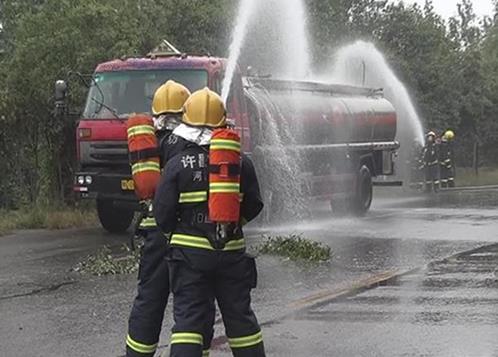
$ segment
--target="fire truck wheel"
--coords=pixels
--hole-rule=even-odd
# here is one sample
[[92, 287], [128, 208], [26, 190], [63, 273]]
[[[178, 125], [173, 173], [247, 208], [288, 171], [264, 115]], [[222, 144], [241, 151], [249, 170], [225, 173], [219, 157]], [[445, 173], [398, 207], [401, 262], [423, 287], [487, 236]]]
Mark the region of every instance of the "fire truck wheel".
[[372, 177], [371, 173], [369, 169], [366, 165], [362, 165], [360, 169], [357, 178], [357, 182], [356, 191], [353, 202], [352, 208], [355, 215], [362, 216], [366, 214], [370, 207], [372, 202], [373, 194], [373, 190]]
[[119, 207], [115, 207], [112, 200], [97, 200], [97, 209], [98, 215], [100, 222], [104, 229], [111, 233], [117, 234], [126, 232], [131, 224], [134, 217], [134, 212], [131, 210], [127, 210]]

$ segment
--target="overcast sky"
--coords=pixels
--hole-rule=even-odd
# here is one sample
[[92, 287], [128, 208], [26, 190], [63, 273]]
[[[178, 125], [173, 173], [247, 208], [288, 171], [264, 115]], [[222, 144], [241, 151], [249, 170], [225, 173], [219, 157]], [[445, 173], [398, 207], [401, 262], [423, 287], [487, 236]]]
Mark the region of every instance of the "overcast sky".
[[[438, 12], [445, 18], [448, 18], [452, 16], [457, 14], [457, 4], [461, 0], [434, 0], [433, 3], [436, 10]], [[492, 0], [472, 0], [474, 7], [475, 12], [480, 16], [484, 15], [493, 16], [493, 9]], [[423, 6], [426, 0], [394, 0], [397, 1], [403, 1], [407, 4], [418, 3]]]

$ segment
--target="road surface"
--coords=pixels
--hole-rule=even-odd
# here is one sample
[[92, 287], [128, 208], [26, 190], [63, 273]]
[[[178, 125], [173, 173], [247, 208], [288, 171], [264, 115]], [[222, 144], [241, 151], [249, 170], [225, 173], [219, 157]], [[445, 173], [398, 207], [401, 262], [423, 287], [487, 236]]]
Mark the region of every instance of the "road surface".
[[[498, 201], [498, 194], [495, 190], [444, 193], [436, 197], [406, 197], [399, 190], [389, 191], [381, 188], [372, 211], [364, 218], [332, 218], [326, 205], [318, 205], [313, 209], [314, 221], [262, 228], [253, 226], [248, 230], [253, 246], [262, 240], [261, 235], [298, 233], [331, 246], [335, 256], [331, 262], [316, 266], [265, 256], [258, 257], [259, 285], [253, 294], [254, 308], [262, 324], [268, 356], [498, 356], [498, 311], [495, 307], [498, 300], [496, 268], [498, 264], [498, 213], [494, 208]], [[131, 275], [97, 277], [71, 271], [77, 263], [104, 245], [118, 246], [126, 242], [127, 237], [109, 235], [96, 228], [64, 231], [22, 231], [0, 238], [0, 356], [123, 356], [127, 318], [134, 293], [136, 277]], [[221, 326], [217, 324], [212, 356], [230, 356]], [[163, 352], [168, 340], [171, 318], [169, 303], [160, 345]]]

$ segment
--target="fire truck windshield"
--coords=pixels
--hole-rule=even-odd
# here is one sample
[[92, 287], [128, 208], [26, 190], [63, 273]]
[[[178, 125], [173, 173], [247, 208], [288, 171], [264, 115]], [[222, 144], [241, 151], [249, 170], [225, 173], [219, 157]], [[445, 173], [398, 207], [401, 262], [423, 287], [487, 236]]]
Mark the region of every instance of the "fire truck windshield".
[[205, 87], [208, 85], [208, 73], [204, 70], [187, 69], [183, 70], [150, 70], [136, 71], [104, 72], [95, 74], [92, 86], [89, 91], [88, 97], [85, 109], [83, 113], [83, 118], [94, 119], [101, 119], [117, 117], [122, 118], [126, 118], [132, 113], [149, 113], [151, 109], [151, 105], [154, 93], [159, 86], [170, 79], [178, 82], [189, 88], [192, 92]]

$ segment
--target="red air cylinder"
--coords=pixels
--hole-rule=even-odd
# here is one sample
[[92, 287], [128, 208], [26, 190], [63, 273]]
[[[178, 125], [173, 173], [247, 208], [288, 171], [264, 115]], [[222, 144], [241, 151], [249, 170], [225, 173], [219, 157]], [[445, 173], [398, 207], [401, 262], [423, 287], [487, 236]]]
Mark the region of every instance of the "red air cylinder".
[[129, 118], [127, 122], [128, 144], [130, 157], [130, 161], [134, 183], [135, 192], [139, 200], [145, 200], [152, 199], [159, 181], [161, 172], [160, 169], [160, 162], [157, 139], [153, 123], [152, 118], [144, 114], [136, 114]]
[[240, 153], [241, 147], [239, 135], [234, 131], [230, 129], [218, 129], [213, 132], [210, 144], [209, 159], [209, 218], [212, 222], [219, 223], [238, 223], [240, 219], [240, 179], [241, 157]]

